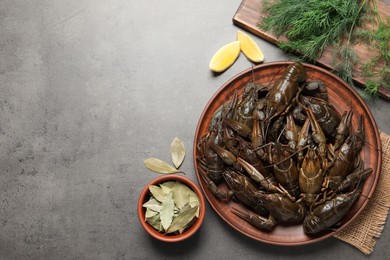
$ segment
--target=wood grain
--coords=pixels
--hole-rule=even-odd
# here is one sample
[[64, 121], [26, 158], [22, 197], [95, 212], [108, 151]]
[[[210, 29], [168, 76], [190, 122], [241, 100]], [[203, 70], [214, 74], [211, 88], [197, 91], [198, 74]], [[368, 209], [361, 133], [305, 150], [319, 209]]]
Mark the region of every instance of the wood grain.
[[[240, 5], [233, 18], [233, 23], [238, 26], [276, 45], [280, 41], [286, 40], [285, 36], [278, 38], [272, 33], [261, 30], [257, 26], [260, 20], [265, 17], [265, 13], [261, 10], [262, 4], [262, 0], [243, 0]], [[334, 68], [332, 64], [332, 49], [328, 47], [325, 50], [322, 56], [317, 60], [317, 64], [328, 69], [333, 70]], [[374, 55], [374, 52], [363, 45], [356, 45], [354, 49], [357, 55], [362, 62], [363, 63], [369, 59]], [[363, 78], [360, 65], [356, 65], [353, 75], [355, 81], [359, 87], [363, 87], [365, 83], [365, 79]], [[390, 17], [390, 7], [381, 1], [377, 1], [378, 9], [382, 17]], [[390, 100], [390, 90], [382, 87], [378, 91], [378, 95], [387, 100]], [[379, 70], [383, 66], [383, 62], [377, 65], [375, 69]]]

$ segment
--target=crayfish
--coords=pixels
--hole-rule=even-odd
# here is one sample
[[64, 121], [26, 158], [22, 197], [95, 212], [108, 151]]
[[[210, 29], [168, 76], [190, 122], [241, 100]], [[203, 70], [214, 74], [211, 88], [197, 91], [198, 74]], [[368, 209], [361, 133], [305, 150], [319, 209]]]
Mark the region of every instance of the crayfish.
[[[364, 119], [359, 116], [360, 124], [355, 133], [350, 126], [353, 115], [352, 111], [345, 111], [341, 118], [329, 102], [325, 84], [319, 80], [308, 81], [304, 66], [300, 62], [290, 64], [272, 86], [266, 87], [251, 80], [246, 85], [242, 95], [236, 93], [214, 112], [207, 131], [197, 142], [199, 172], [214, 196], [223, 201], [228, 201], [233, 198], [244, 206], [247, 210], [232, 208], [232, 213], [260, 229], [270, 231], [277, 225], [291, 225], [302, 224], [305, 232], [311, 234], [332, 228], [340, 222], [360, 195], [362, 185], [372, 169], [365, 169], [359, 154], [365, 142]], [[219, 188], [222, 182], [226, 183], [224, 190]]]

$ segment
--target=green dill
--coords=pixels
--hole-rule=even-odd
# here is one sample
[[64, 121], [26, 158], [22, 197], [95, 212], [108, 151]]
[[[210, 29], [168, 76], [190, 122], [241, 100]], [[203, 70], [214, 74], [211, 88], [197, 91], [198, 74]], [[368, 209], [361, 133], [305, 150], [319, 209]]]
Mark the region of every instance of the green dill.
[[[390, 66], [389, 68], [390, 54], [389, 43], [388, 43], [390, 36], [390, 19], [388, 19], [384, 22], [378, 18], [378, 29], [375, 31], [364, 30], [360, 30], [356, 33], [358, 38], [365, 41], [374, 55], [367, 61], [362, 65], [362, 73], [364, 77], [368, 79], [365, 85], [365, 91], [371, 94], [376, 94], [380, 85], [382, 85], [386, 88], [390, 88]], [[383, 61], [383, 66], [377, 71], [371, 70], [379, 61]]]
[[326, 46], [339, 43], [341, 34], [346, 31], [354, 24], [359, 11], [359, 6], [356, 1], [334, 0], [325, 1], [311, 0], [306, 1], [298, 0], [279, 0], [272, 4], [268, 0], [265, 9], [269, 16], [265, 18], [260, 25], [263, 29], [274, 32], [277, 37], [284, 35], [290, 40], [281, 44], [282, 49], [287, 50], [294, 50], [299, 52], [306, 58], [313, 61], [321, 56]]
[[345, 46], [340, 46], [336, 52], [336, 60], [339, 60], [339, 62], [334, 62], [335, 72], [338, 76], [342, 77], [348, 84], [353, 85], [354, 85], [353, 78], [353, 69], [356, 64], [357, 64], [359, 59], [349, 44]]
[[[322, 1], [314, 0], [264, 0], [263, 9], [268, 16], [259, 22], [259, 28], [268, 31], [272, 31], [277, 37], [286, 36], [288, 40], [279, 42], [279, 47], [286, 52], [298, 53], [306, 60], [313, 62], [321, 57], [326, 47], [331, 46], [333, 50], [333, 64], [336, 73], [353, 86], [353, 73], [355, 66], [360, 65], [362, 69], [362, 73], [367, 82], [366, 87], [366, 93], [376, 93], [381, 84], [388, 88], [389, 74], [388, 60], [390, 56], [388, 44], [389, 34], [389, 20], [382, 21], [378, 12], [375, 0], [326, 0]], [[376, 54], [366, 64], [361, 64], [353, 48], [357, 42], [365, 44], [375, 49]], [[383, 67], [379, 72], [372, 72], [372, 66], [380, 61], [385, 63]], [[357, 27], [363, 23], [372, 25], [364, 28], [377, 28], [377, 30], [362, 29]]]

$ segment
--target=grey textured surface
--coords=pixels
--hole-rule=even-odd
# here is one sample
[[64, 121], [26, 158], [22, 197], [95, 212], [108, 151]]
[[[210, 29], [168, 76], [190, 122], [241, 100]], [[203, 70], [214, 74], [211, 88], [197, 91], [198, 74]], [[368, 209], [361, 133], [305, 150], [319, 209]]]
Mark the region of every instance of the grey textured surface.
[[[252, 240], [233, 230], [208, 206], [204, 225], [194, 237], [178, 245], [160, 243], [145, 233], [139, 223], [136, 211], [137, 200], [143, 186], [158, 175], [147, 170], [143, 164], [144, 159], [151, 156], [169, 160], [169, 144], [176, 135], [183, 140], [187, 148], [187, 156], [181, 169], [189, 173], [187, 177], [196, 181], [193, 165], [192, 144], [198, 119], [208, 100], [223, 83], [251, 65], [242, 55], [227, 72], [215, 77], [208, 69], [208, 62], [217, 49], [235, 39], [237, 28], [231, 22], [241, 0], [190, 1], [166, 0], [110, 0], [60, 0], [42, 1], [0, 0], [0, 259], [169, 259], [173, 258], [200, 259], [329, 259], [365, 259], [364, 255], [351, 246], [333, 238], [315, 244], [299, 247], [277, 247]], [[390, 133], [389, 111], [390, 103], [378, 100], [367, 100], [380, 130]], [[390, 259], [390, 228], [389, 219], [370, 259]], [[264, 51], [267, 62], [286, 59], [283, 53], [273, 46], [257, 38], [257, 42]]]

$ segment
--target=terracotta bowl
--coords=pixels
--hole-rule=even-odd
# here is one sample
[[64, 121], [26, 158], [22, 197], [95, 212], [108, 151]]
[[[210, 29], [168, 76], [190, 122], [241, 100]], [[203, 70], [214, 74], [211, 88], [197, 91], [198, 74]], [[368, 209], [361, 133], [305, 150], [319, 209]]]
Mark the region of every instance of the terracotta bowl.
[[[359, 155], [364, 162], [364, 167], [373, 169], [372, 173], [366, 180], [363, 187], [361, 195], [350, 210], [348, 214], [343, 218], [341, 225], [331, 230], [324, 231], [314, 235], [307, 235], [303, 230], [302, 225], [278, 226], [270, 232], [261, 231], [238, 217], [231, 212], [231, 207], [246, 210], [242, 205], [232, 201], [227, 202], [218, 200], [209, 190], [198, 170], [198, 161], [194, 160], [195, 168], [200, 185], [204, 192], [206, 198], [219, 216], [232, 227], [241, 233], [251, 238], [267, 243], [286, 246], [299, 245], [317, 242], [333, 235], [340, 230], [346, 227], [351, 221], [357, 217], [367, 204], [375, 189], [380, 172], [382, 159], [380, 149], [381, 145], [378, 130], [374, 119], [368, 107], [356, 91], [350, 86], [338, 77], [324, 69], [308, 64], [303, 64], [306, 70], [308, 76], [308, 80], [322, 80], [326, 85], [329, 97], [329, 102], [340, 115], [345, 111], [353, 109], [352, 128], [355, 132], [359, 122], [359, 115], [363, 115], [364, 119], [365, 137], [365, 144]], [[259, 65], [238, 74], [223, 85], [208, 102], [199, 120], [195, 135], [193, 148], [194, 158], [198, 158], [199, 154], [197, 148], [199, 143], [199, 139], [208, 131], [208, 126], [214, 113], [222, 104], [231, 99], [235, 91], [240, 95], [242, 94], [245, 86], [252, 79], [256, 82], [270, 87], [283, 73], [285, 69], [290, 62], [274, 62]], [[227, 185], [223, 183], [218, 187], [223, 190], [227, 190]]]
[[[205, 201], [203, 195], [201, 191], [194, 182], [187, 178], [183, 176], [179, 175], [170, 174], [161, 176], [153, 180], [145, 186], [140, 195], [138, 202], [138, 216], [141, 224], [144, 229], [148, 234], [157, 239], [164, 242], [177, 242], [182, 241], [190, 237], [196, 233], [201, 226], [203, 222], [205, 215]], [[145, 213], [146, 209], [142, 206], [145, 202], [149, 200], [150, 195], [149, 188], [150, 185], [157, 185], [167, 181], [179, 181], [187, 186], [195, 192], [199, 199], [200, 209], [199, 217], [193, 225], [188, 229], [181, 234], [177, 235], [164, 235], [163, 233], [159, 232], [146, 222], [145, 217]]]

